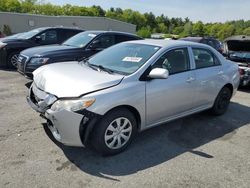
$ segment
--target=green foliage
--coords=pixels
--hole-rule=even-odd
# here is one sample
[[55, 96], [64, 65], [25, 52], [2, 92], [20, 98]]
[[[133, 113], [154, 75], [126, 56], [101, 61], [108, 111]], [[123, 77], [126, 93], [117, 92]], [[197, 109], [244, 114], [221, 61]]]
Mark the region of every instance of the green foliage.
[[159, 16], [155, 16], [152, 12], [141, 14], [140, 12], [129, 9], [122, 10], [121, 8], [111, 8], [106, 11], [99, 6], [86, 7], [82, 6], [74, 6], [69, 4], [61, 6], [55, 5], [48, 3], [42, 3], [46, 1], [40, 0], [0, 0], [0, 11], [7, 12], [11, 12], [26, 13], [48, 15], [56, 16], [60, 15], [77, 16], [103, 16], [123, 21], [137, 25], [137, 32], [139, 36], [146, 37], [150, 37], [151, 33], [163, 33], [172, 35], [173, 34], [180, 36], [178, 37], [193, 36], [212, 36], [222, 40], [232, 35], [250, 35], [250, 20], [246, 21], [242, 20], [226, 22], [227, 23], [207, 23], [205, 24], [200, 21], [195, 23], [191, 22], [188, 17], [184, 19], [180, 18], [169, 18], [163, 14]]
[[149, 25], [148, 27], [143, 27], [137, 31], [137, 35], [144, 38], [150, 38], [151, 37], [151, 33]]
[[12, 34], [11, 28], [7, 25], [4, 25], [3, 28], [3, 33], [8, 36]]
[[205, 32], [203, 23], [200, 21], [198, 22], [193, 25], [192, 34], [196, 36], [204, 36], [204, 34]]
[[245, 29], [244, 28], [243, 34], [250, 36], [250, 27], [249, 27]]

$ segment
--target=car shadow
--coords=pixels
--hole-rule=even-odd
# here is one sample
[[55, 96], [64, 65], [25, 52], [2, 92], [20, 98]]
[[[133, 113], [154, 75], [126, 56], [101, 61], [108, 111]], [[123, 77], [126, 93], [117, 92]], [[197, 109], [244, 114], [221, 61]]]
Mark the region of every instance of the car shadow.
[[1, 67], [0, 65], [0, 70], [2, 71], [13, 72], [17, 72], [17, 69], [11, 68]]
[[241, 87], [237, 89], [242, 92], [250, 93], [250, 86], [246, 87]]
[[70, 161], [81, 170], [86, 173], [96, 176], [116, 181], [119, 181], [118, 176], [130, 175], [157, 165], [164, 163], [173, 158], [187, 152], [194, 154], [207, 159], [215, 158], [216, 157], [197, 148], [214, 140], [229, 141], [237, 133], [237, 129], [250, 123], [250, 115], [249, 117], [250, 108], [241, 104], [232, 102], [226, 114], [222, 116], [211, 116], [207, 111], [184, 118], [150, 129], [139, 134], [129, 148], [121, 154], [109, 157], [103, 157], [88, 149], [65, 146], [55, 141], [50, 132], [45, 125], [45, 129], [49, 137], [54, 141], [56, 145], [60, 147], [69, 161]]

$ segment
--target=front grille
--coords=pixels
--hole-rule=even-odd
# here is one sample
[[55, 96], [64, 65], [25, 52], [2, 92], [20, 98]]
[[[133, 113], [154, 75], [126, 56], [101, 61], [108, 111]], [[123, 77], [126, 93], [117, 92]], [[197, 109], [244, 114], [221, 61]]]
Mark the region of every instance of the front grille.
[[20, 55], [19, 56], [17, 62], [17, 67], [19, 71], [24, 72], [25, 72], [25, 69], [26, 63], [28, 59], [26, 56]]
[[246, 72], [248, 73], [246, 74], [250, 76], [250, 69], [249, 68]]

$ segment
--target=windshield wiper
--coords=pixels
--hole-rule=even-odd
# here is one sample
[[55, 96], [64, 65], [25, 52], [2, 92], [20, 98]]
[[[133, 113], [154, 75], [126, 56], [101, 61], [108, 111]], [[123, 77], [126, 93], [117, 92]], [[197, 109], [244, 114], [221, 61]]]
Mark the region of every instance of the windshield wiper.
[[89, 64], [91, 66], [97, 67], [98, 69], [109, 73], [109, 74], [113, 74], [115, 72], [113, 71], [112, 70], [102, 66], [103, 65], [99, 65]]
[[107, 68], [102, 66], [103, 65], [97, 65], [89, 63], [89, 58], [86, 58], [80, 61], [79, 62], [79, 63], [83, 63], [88, 66], [95, 70], [100, 71], [100, 70], [110, 73], [108, 74], [112, 74], [115, 72], [112, 70]]
[[84, 64], [93, 69], [97, 71], [98, 71], [98, 69], [93, 67], [89, 62], [88, 59], [90, 58], [83, 58], [79, 60], [78, 63], [80, 64]]

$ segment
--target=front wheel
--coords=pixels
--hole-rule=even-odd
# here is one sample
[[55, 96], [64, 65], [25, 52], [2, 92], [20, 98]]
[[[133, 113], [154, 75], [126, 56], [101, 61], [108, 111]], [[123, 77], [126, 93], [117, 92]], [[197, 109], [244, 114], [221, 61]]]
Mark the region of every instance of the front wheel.
[[19, 53], [18, 52], [14, 52], [10, 54], [7, 59], [7, 64], [8, 68], [13, 68], [11, 69], [17, 68], [17, 64]]
[[231, 90], [227, 87], [224, 87], [219, 93], [217, 97], [211, 110], [211, 112], [215, 115], [221, 115], [225, 113], [228, 108], [232, 94]]
[[126, 147], [130, 144], [136, 133], [136, 129], [137, 125], [136, 120], [134, 116], [129, 110], [125, 109], [119, 109], [110, 112], [106, 115], [105, 115], [101, 122], [97, 124], [94, 128], [91, 138], [91, 142], [93, 147], [100, 153], [103, 155], [112, 155], [117, 154], [121, 152], [126, 149]]

